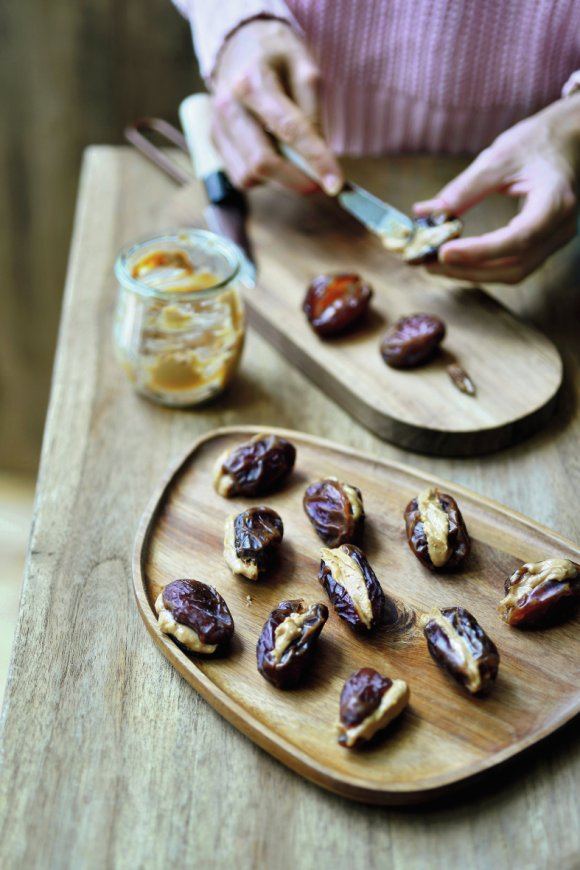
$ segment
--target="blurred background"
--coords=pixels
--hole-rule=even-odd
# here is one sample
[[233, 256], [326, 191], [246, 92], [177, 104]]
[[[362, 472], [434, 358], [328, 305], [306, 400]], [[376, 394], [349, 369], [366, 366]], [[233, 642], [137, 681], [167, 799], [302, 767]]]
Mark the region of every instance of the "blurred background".
[[27, 539], [33, 508], [34, 483], [39, 460], [80, 167], [84, 147], [92, 143], [122, 143], [125, 123], [142, 115], [157, 115], [177, 123], [177, 106], [184, 96], [202, 87], [194, 60], [190, 29], [168, 0], [36, 0], [33, 6], [30, 2], [3, 3], [0, 7], [0, 90], [4, 112], [0, 129], [0, 227], [0, 487], [0, 700], [3, 692], [18, 601]]

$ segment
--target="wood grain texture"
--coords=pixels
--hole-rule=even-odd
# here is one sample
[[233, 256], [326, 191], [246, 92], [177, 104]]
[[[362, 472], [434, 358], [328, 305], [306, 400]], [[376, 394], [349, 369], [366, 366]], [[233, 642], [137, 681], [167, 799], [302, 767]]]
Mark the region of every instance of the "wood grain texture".
[[[573, 544], [506, 508], [432, 476], [290, 430], [273, 430], [297, 447], [297, 462], [290, 480], [279, 491], [261, 499], [225, 499], [216, 493], [212, 481], [217, 458], [261, 429], [232, 427], [199, 438], [154, 496], [141, 521], [134, 548], [133, 575], [137, 605], [152, 638], [175, 668], [233, 725], [289, 767], [327, 789], [364, 802], [395, 805], [424, 802], [446, 794], [459, 783], [482, 774], [534, 744], [573, 718], [580, 709], [580, 615], [550, 631], [522, 632], [505, 625], [496, 612], [505, 580], [524, 562], [560, 557], [580, 562], [580, 551]], [[309, 603], [328, 600], [317, 580], [321, 544], [303, 511], [302, 498], [308, 483], [330, 475], [361, 489], [366, 516], [363, 546], [386, 594], [405, 615], [402, 632], [375, 631], [371, 636], [357, 636], [331, 611], [308, 678], [300, 688], [284, 692], [271, 687], [256, 670], [256, 641], [269, 614], [283, 600], [303, 598]], [[438, 669], [428, 655], [420, 623], [422, 615], [460, 604], [473, 613], [500, 649], [499, 679], [487, 698], [471, 698]], [[186, 576], [214, 585], [227, 602], [237, 627], [230, 654], [216, 659], [188, 655], [159, 629], [153, 604], [165, 585]], [[411, 704], [386, 739], [362, 751], [348, 752], [337, 745], [335, 729], [339, 697], [345, 679], [361, 667], [372, 667], [393, 679], [403, 678], [411, 689]], [[433, 575], [408, 550], [402, 513], [410, 500], [432, 484], [457, 498], [473, 543], [465, 569], [450, 575]], [[278, 567], [256, 583], [231, 573], [223, 558], [224, 519], [258, 502], [274, 508], [284, 521], [285, 535]]]
[[[468, 789], [458, 800], [414, 811], [363, 806], [327, 793], [287, 770], [222, 719], [169, 665], [150, 641], [135, 607], [131, 585], [130, 551], [141, 514], [168, 463], [183, 454], [195, 437], [221, 425], [247, 423], [300, 429], [388, 459], [409, 462], [409, 455], [371, 435], [252, 332], [236, 386], [218, 402], [194, 412], [170, 412], [137, 399], [120, 376], [112, 353], [111, 330], [115, 291], [112, 263], [121, 244], [167, 226], [167, 209], [178, 201], [199, 217], [199, 193], [180, 191], [126, 148], [91, 148], [84, 163], [23, 596], [1, 726], [2, 764], [0, 775], [0, 863], [6, 867], [164, 867], [173, 862], [220, 868], [358, 868], [461, 867], [490, 868], [576, 866], [580, 852], [580, 740], [574, 725], [565, 727], [533, 754], [498, 771], [484, 791]], [[578, 440], [580, 274], [578, 254], [572, 248], [522, 287], [491, 290], [550, 335], [564, 355], [568, 381], [555, 419], [543, 432], [512, 449], [485, 457], [459, 460], [412, 456], [412, 463], [427, 474], [448, 478], [498, 500], [578, 542], [580, 538]], [[403, 158], [351, 163], [348, 173], [379, 194], [400, 202], [437, 189], [463, 165], [459, 160]], [[474, 217], [480, 226], [495, 224], [503, 215], [496, 203]]]
[[[543, 335], [520, 320], [482, 290], [456, 286], [435, 291], [425, 270], [408, 266], [397, 257], [387, 254], [377, 238], [325, 196], [303, 198], [266, 188], [254, 194], [250, 234], [255, 248], [259, 279], [255, 291], [247, 296], [248, 311], [255, 328], [327, 393], [380, 437], [416, 451], [444, 455], [470, 455], [502, 448], [535, 431], [550, 418], [562, 379], [562, 361], [554, 345]], [[312, 331], [301, 308], [307, 286], [321, 272], [358, 272], [375, 290], [368, 318], [348, 335], [323, 340]], [[418, 370], [394, 370], [384, 363], [378, 349], [386, 328], [400, 318], [420, 311], [438, 315], [448, 325], [442, 353]], [[468, 370], [477, 386], [477, 398], [466, 396], [454, 388], [445, 367], [456, 359]]]

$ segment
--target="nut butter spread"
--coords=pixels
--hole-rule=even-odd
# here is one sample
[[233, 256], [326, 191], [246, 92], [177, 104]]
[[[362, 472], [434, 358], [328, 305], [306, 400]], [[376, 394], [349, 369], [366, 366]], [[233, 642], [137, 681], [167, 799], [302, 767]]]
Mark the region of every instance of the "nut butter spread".
[[[342, 487], [347, 496], [351, 506], [353, 518], [355, 521], [359, 520], [363, 513], [363, 507], [361, 499], [355, 488], [343, 482]], [[337, 478], [330, 478], [335, 480]]]
[[371, 603], [362, 572], [354, 560], [340, 548], [332, 549], [322, 548], [321, 553], [322, 559], [329, 567], [335, 580], [345, 589], [351, 599], [360, 618], [367, 628], [371, 627], [373, 620], [373, 615]]
[[188, 245], [188, 237], [151, 244], [128, 258], [125, 268], [129, 276], [144, 289], [139, 292], [129, 285], [119, 299], [116, 317], [115, 336], [121, 362], [138, 391], [149, 397], [171, 405], [195, 404], [218, 393], [229, 383], [239, 362], [244, 338], [244, 314], [237, 279], [228, 284], [218, 268], [214, 271], [204, 265], [203, 253], [195, 250], [179, 247]]
[[409, 690], [405, 680], [395, 679], [382, 697], [377, 708], [359, 724], [346, 728], [339, 723], [338, 730], [345, 735], [344, 746], [351, 747], [361, 740], [369, 740], [380, 730], [397, 717], [408, 704], [409, 696]]
[[441, 567], [446, 564], [450, 554], [448, 543], [449, 529], [449, 518], [439, 501], [437, 489], [432, 487], [425, 490], [419, 495], [417, 501], [427, 541], [429, 556], [435, 567]]
[[517, 570], [511, 579], [517, 578], [518, 582], [509, 589], [501, 604], [504, 609], [515, 605], [523, 596], [528, 594], [543, 583], [547, 581], [553, 581], [559, 583], [564, 583], [575, 578], [577, 574], [577, 567], [570, 560], [554, 558], [545, 560], [535, 563], [527, 563]]
[[306, 620], [312, 616], [311, 608], [308, 608], [302, 613], [291, 612], [275, 630], [275, 645], [272, 654], [275, 661], [279, 662], [286, 651], [292, 642], [301, 635], [303, 626]]
[[200, 653], [212, 654], [216, 651], [217, 646], [202, 643], [197, 633], [190, 627], [177, 623], [171, 611], [164, 607], [163, 598], [163, 592], [161, 592], [155, 602], [155, 609], [158, 615], [158, 623], [160, 630], [164, 633], [172, 636], [181, 644], [192, 651]]

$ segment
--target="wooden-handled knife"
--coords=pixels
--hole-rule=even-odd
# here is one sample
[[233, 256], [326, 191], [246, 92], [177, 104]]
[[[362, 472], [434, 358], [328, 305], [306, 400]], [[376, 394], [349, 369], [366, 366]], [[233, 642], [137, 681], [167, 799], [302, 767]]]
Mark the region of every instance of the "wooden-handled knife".
[[248, 210], [245, 196], [232, 185], [224, 170], [223, 163], [211, 140], [211, 100], [209, 95], [200, 93], [189, 96], [180, 104], [179, 115], [196, 177], [203, 182], [209, 203], [203, 214], [208, 226], [212, 231], [229, 239], [237, 244], [243, 251], [250, 263], [254, 264], [254, 256], [246, 228], [246, 223]]

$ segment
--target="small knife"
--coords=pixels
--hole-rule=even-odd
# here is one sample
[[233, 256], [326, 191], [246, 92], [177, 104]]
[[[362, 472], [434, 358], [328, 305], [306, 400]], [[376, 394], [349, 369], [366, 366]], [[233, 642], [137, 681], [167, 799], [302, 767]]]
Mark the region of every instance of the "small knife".
[[[347, 181], [335, 198], [338, 203], [369, 230], [379, 236], [385, 247], [391, 250], [401, 250], [414, 234], [415, 227], [412, 219], [391, 205], [385, 202], [358, 185]], [[279, 147], [282, 154], [312, 179], [317, 182], [319, 180], [304, 159], [288, 146], [280, 143]]]
[[250, 264], [254, 265], [254, 256], [246, 228], [246, 222], [248, 209], [246, 199], [242, 192], [233, 187], [223, 168], [223, 163], [211, 140], [211, 98], [206, 94], [193, 94], [181, 102], [179, 109], [179, 115], [196, 177], [203, 182], [209, 203], [203, 213], [209, 229], [215, 233], [231, 240], [241, 248]]

